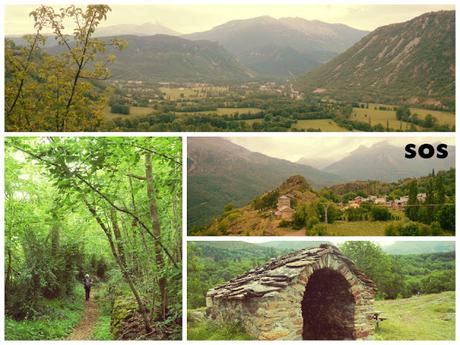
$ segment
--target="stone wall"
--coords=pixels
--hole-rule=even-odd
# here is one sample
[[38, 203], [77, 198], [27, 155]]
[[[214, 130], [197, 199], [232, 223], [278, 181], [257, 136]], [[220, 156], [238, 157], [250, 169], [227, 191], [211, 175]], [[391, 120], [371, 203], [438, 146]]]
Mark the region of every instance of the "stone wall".
[[[348, 339], [367, 339], [373, 335], [375, 327], [375, 322], [372, 315], [375, 291], [365, 284], [351, 271], [346, 263], [332, 254], [326, 254], [316, 262], [303, 268], [298, 276], [293, 278], [289, 285], [280, 290], [268, 293], [260, 297], [255, 296], [251, 297], [246, 296], [240, 299], [219, 298], [211, 297], [207, 298], [208, 315], [219, 322], [234, 321], [239, 321], [249, 335], [256, 339], [263, 340], [299, 340], [303, 339], [304, 319], [302, 312], [302, 304], [309, 281], [313, 274], [324, 269], [334, 272], [342, 278], [348, 289], [344, 294], [348, 294], [351, 298], [353, 310], [341, 311], [340, 316], [346, 315], [347, 320], [334, 320], [334, 309], [330, 311], [321, 317], [324, 322], [337, 323], [341, 321], [341, 327], [346, 330], [347, 337], [344, 330], [326, 335], [326, 339], [333, 339], [341, 336]], [[346, 305], [345, 309], [349, 309], [351, 305]], [[331, 302], [325, 299], [324, 304]], [[321, 300], [314, 303], [319, 304]]]

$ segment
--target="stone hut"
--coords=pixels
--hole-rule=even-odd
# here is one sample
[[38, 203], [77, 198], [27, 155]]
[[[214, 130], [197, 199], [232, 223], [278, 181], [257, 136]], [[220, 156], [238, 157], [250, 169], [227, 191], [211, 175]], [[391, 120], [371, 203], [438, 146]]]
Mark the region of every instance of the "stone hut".
[[322, 340], [369, 339], [374, 333], [376, 323], [373, 308], [376, 286], [353, 262], [332, 245], [324, 244], [317, 248], [300, 250], [270, 261], [264, 265], [249, 271], [209, 291], [206, 298], [208, 316], [220, 322], [239, 321], [247, 333], [256, 339], [263, 340]]
[[290, 220], [292, 219], [295, 212], [295, 210], [291, 208], [290, 201], [290, 197], [286, 195], [283, 195], [278, 198], [277, 206], [277, 210], [275, 211], [275, 215], [280, 217], [283, 219]]

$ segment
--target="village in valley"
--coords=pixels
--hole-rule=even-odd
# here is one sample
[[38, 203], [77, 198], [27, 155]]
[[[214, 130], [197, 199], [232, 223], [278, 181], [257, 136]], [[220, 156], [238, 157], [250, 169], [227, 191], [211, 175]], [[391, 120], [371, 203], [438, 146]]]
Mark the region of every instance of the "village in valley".
[[205, 82], [189, 82], [128, 80], [114, 79], [107, 84], [111, 94], [103, 115], [103, 126], [109, 130], [134, 130], [138, 126], [154, 131], [169, 128], [173, 130], [186, 130], [193, 125], [194, 129], [201, 130], [205, 128], [233, 131], [308, 131], [312, 132], [325, 131], [422, 131], [426, 130], [447, 131], [454, 130], [455, 116], [444, 107], [432, 105], [427, 108], [341, 100], [322, 94], [324, 90], [316, 89], [309, 93], [299, 91], [293, 81], [250, 81], [242, 83], [216, 84]]

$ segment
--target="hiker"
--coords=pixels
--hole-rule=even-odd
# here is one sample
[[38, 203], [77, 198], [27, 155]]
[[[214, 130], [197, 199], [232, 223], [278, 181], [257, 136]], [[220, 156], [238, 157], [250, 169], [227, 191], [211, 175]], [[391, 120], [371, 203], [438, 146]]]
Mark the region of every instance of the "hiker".
[[85, 274], [85, 276], [83, 280], [83, 284], [85, 289], [85, 293], [86, 297], [85, 296], [86, 301], [88, 301], [90, 297], [90, 292], [92, 284], [92, 281], [89, 275], [90, 274]]

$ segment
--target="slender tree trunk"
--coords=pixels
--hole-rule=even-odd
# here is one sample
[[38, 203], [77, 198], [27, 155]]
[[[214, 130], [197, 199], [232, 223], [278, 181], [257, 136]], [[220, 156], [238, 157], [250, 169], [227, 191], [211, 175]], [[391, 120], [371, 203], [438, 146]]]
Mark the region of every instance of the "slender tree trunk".
[[124, 252], [123, 241], [118, 223], [116, 212], [112, 207], [110, 210], [110, 217], [112, 224], [113, 231], [118, 254], [120, 258], [121, 261], [126, 268], [127, 266], [126, 258]]
[[97, 213], [95, 209], [90, 205], [83, 194], [82, 195], [83, 199], [88, 209], [93, 216], [96, 220], [106, 235], [110, 245], [111, 251], [120, 269], [125, 280], [128, 284], [136, 300], [138, 307], [143, 319], [145, 329], [147, 333], [152, 332], [148, 311], [144, 303], [143, 303], [139, 293], [132, 280], [127, 269], [118, 253], [110, 230], [104, 223]]
[[[155, 196], [154, 183], [153, 179], [152, 156], [151, 152], [146, 152], [145, 155], [146, 179], [147, 183], [147, 194], [149, 202], [149, 208], [151, 217], [152, 229], [153, 235], [159, 239], [161, 238], [161, 232], [160, 221]], [[157, 268], [160, 273], [160, 277], [158, 281], [158, 285], [160, 293], [160, 299], [161, 303], [159, 316], [163, 319], [166, 319], [167, 299], [167, 294], [166, 289], [167, 285], [167, 281], [163, 274], [164, 263], [160, 246], [157, 240], [155, 242], [155, 253]]]

